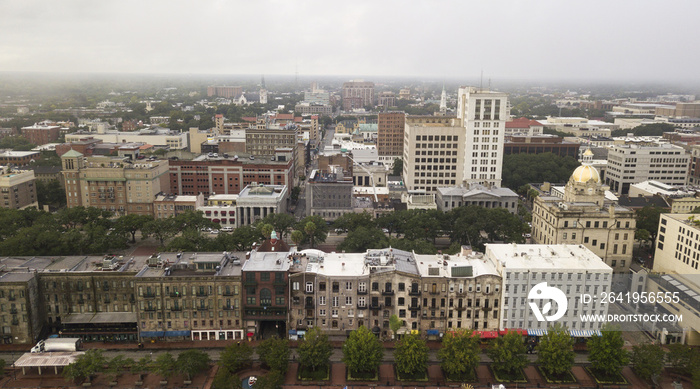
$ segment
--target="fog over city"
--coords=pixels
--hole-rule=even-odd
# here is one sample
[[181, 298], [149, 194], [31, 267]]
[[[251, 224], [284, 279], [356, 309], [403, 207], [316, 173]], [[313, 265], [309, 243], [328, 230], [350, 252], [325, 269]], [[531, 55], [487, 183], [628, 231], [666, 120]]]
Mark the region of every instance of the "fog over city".
[[182, 74], [320, 75], [428, 77], [450, 79], [479, 79], [482, 70], [485, 78], [505, 80], [575, 80], [663, 82], [668, 81], [695, 81], [700, 52], [692, 49], [697, 43], [696, 15], [700, 14], [700, 3], [685, 1], [654, 2], [650, 1], [496, 1], [375, 1], [363, 0], [343, 2], [311, 1], [132, 1], [98, 1], [70, 0], [57, 2], [33, 0], [0, 0], [0, 72], [32, 72]]

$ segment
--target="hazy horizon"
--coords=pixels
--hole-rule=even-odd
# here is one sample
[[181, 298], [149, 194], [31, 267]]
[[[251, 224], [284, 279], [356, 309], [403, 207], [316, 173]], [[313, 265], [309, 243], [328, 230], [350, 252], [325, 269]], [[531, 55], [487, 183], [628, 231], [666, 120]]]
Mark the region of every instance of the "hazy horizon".
[[647, 0], [612, 2], [598, 0], [582, 3], [547, 1], [530, 2], [510, 0], [473, 3], [453, 0], [440, 2], [394, 1], [373, 2], [366, 0], [334, 4], [316, 0], [289, 2], [270, 0], [255, 2], [208, 0], [195, 3], [158, 0], [139, 2], [133, 0], [94, 2], [70, 0], [60, 2], [0, 0], [0, 72], [77, 73], [200, 76], [254, 75], [325, 76], [354, 78], [397, 77], [443, 80], [479, 80], [483, 71], [483, 80], [532, 81], [696, 82], [695, 66], [700, 56], [687, 37], [696, 37], [694, 16], [700, 13], [700, 3], [677, 1], [661, 4]]

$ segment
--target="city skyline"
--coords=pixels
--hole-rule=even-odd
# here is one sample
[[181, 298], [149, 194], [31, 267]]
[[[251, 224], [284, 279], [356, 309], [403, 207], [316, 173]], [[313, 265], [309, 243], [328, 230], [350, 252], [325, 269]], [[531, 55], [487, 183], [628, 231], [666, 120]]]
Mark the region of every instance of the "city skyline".
[[[87, 3], [76, 1], [57, 3], [0, 1], [0, 49], [4, 54], [0, 60], [0, 72], [104, 73], [151, 74], [288, 74], [311, 75], [418, 76], [478, 80], [483, 73], [484, 80], [545, 79], [604, 80], [661, 82], [692, 79], [699, 54], [685, 48], [684, 36], [693, 36], [691, 18], [699, 6], [693, 2], [661, 7], [646, 0], [629, 8], [630, 2], [573, 4], [545, 1], [534, 4], [506, 1], [499, 4], [444, 2], [438, 4], [385, 2], [377, 4], [363, 1], [338, 5], [327, 11], [322, 2], [289, 3], [273, 1], [254, 3], [208, 1], [193, 7], [189, 4], [154, 1], [146, 3], [127, 2]], [[662, 34], [657, 31], [672, 31], [674, 35]], [[681, 52], [685, 54], [682, 61], [676, 60]], [[684, 12], [676, 12], [681, 4]]]

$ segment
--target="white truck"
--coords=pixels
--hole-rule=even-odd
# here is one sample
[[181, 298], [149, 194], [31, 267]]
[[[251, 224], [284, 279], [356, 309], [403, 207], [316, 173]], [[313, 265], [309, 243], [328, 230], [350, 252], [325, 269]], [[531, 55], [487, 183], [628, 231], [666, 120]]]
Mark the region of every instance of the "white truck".
[[31, 349], [31, 353], [54, 352], [72, 352], [77, 351], [81, 349], [82, 341], [80, 338], [50, 338], [45, 340], [41, 340]]

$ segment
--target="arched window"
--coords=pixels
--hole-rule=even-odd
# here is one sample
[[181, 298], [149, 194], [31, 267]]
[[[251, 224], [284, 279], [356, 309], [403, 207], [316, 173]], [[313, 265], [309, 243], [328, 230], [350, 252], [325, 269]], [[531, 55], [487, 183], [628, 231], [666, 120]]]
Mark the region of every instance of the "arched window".
[[271, 305], [271, 291], [266, 288], [262, 288], [260, 292], [260, 304], [263, 305]]

